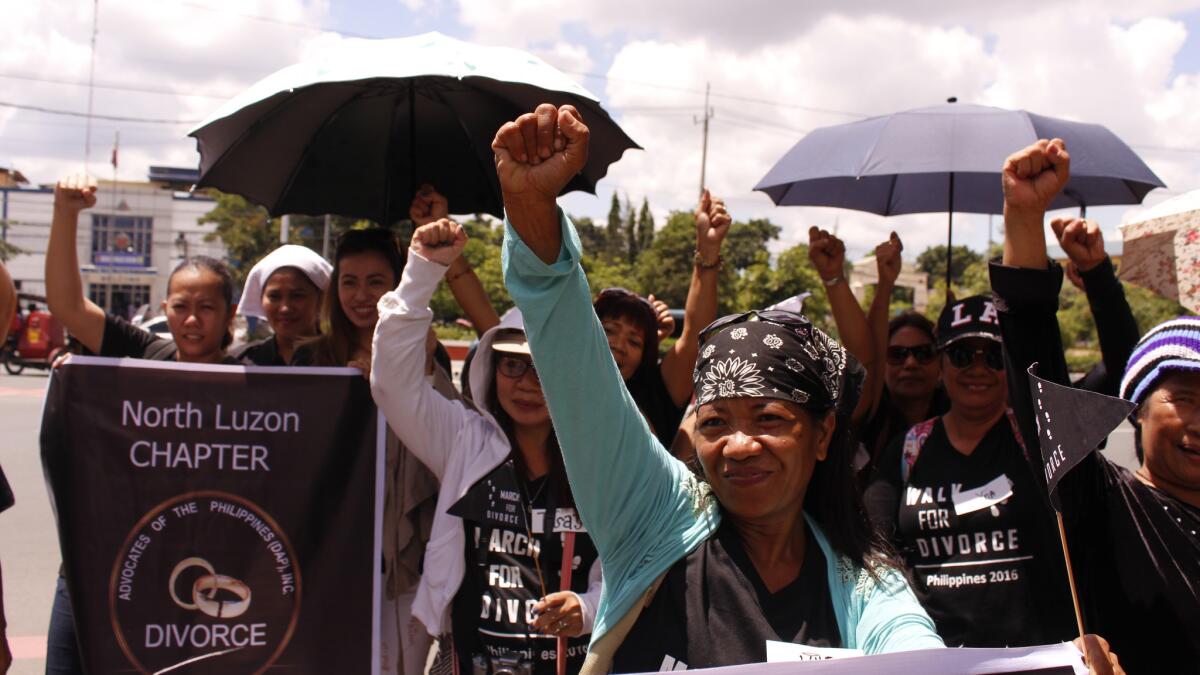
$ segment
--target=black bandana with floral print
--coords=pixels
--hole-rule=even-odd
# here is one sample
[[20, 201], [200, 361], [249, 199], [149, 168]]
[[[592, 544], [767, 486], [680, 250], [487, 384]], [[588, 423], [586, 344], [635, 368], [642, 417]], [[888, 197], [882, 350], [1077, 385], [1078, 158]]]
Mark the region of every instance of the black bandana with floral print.
[[696, 405], [727, 398], [772, 398], [792, 401], [808, 409], [821, 412], [837, 407], [839, 413], [853, 411], [861, 392], [863, 370], [843, 346], [800, 315], [790, 315], [785, 323], [750, 312], [705, 335], [693, 375]]

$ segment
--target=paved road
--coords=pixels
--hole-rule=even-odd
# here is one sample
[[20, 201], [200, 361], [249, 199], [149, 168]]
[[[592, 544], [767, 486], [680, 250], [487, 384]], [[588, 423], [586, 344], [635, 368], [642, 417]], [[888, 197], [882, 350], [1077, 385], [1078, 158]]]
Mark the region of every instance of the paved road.
[[[16, 675], [31, 675], [44, 672], [45, 639], [55, 579], [60, 560], [53, 516], [44, 482], [38, 451], [42, 401], [47, 379], [45, 372], [18, 376], [0, 375], [0, 463], [16, 495], [17, 505], [0, 516], [0, 561], [3, 571], [4, 603], [9, 623], [8, 634], [16, 659], [12, 673]], [[1113, 460], [1131, 468], [1135, 466], [1131, 428], [1126, 423], [1114, 433], [1105, 452]]]

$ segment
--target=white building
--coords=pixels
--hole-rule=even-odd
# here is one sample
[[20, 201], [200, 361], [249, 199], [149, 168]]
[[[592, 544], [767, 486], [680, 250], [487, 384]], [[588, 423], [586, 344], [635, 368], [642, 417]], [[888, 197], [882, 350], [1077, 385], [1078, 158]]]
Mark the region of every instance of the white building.
[[[168, 276], [177, 264], [187, 255], [207, 255], [222, 259], [226, 251], [220, 240], [206, 241], [204, 236], [214, 231], [215, 225], [200, 225], [198, 220], [215, 206], [213, 199], [185, 192], [197, 180], [196, 170], [151, 166], [148, 182], [98, 180], [98, 204], [80, 215], [77, 248], [85, 294], [105, 310], [128, 317], [140, 304], [157, 303], [165, 297]], [[0, 236], [25, 252], [7, 262], [8, 270], [23, 292], [41, 295], [45, 292], [44, 265], [53, 208], [53, 185], [34, 188], [0, 185]]]
[[[924, 314], [928, 303], [928, 274], [918, 269], [910, 263], [902, 263], [901, 271], [896, 281], [895, 286], [903, 288], [912, 288], [914, 292], [914, 311]], [[865, 297], [867, 286], [877, 284], [879, 280], [876, 261], [874, 254], [861, 259], [853, 264], [849, 280], [851, 289], [855, 297], [861, 302]]]

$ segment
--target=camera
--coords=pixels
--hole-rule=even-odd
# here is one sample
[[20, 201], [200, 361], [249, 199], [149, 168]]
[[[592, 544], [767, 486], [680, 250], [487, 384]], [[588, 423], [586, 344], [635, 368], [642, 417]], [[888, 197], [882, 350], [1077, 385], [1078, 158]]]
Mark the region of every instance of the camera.
[[531, 661], [521, 658], [518, 654], [511, 652], [506, 652], [500, 655], [492, 656], [477, 655], [473, 657], [473, 675], [533, 675], [533, 665]]

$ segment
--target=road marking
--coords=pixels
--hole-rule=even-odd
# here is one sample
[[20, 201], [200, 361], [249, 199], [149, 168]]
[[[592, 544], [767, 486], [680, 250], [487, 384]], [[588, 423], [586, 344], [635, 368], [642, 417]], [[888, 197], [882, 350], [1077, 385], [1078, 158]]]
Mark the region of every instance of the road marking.
[[47, 654], [47, 635], [41, 635], [39, 636], [9, 636], [8, 641], [14, 660], [33, 659], [45, 659]]

